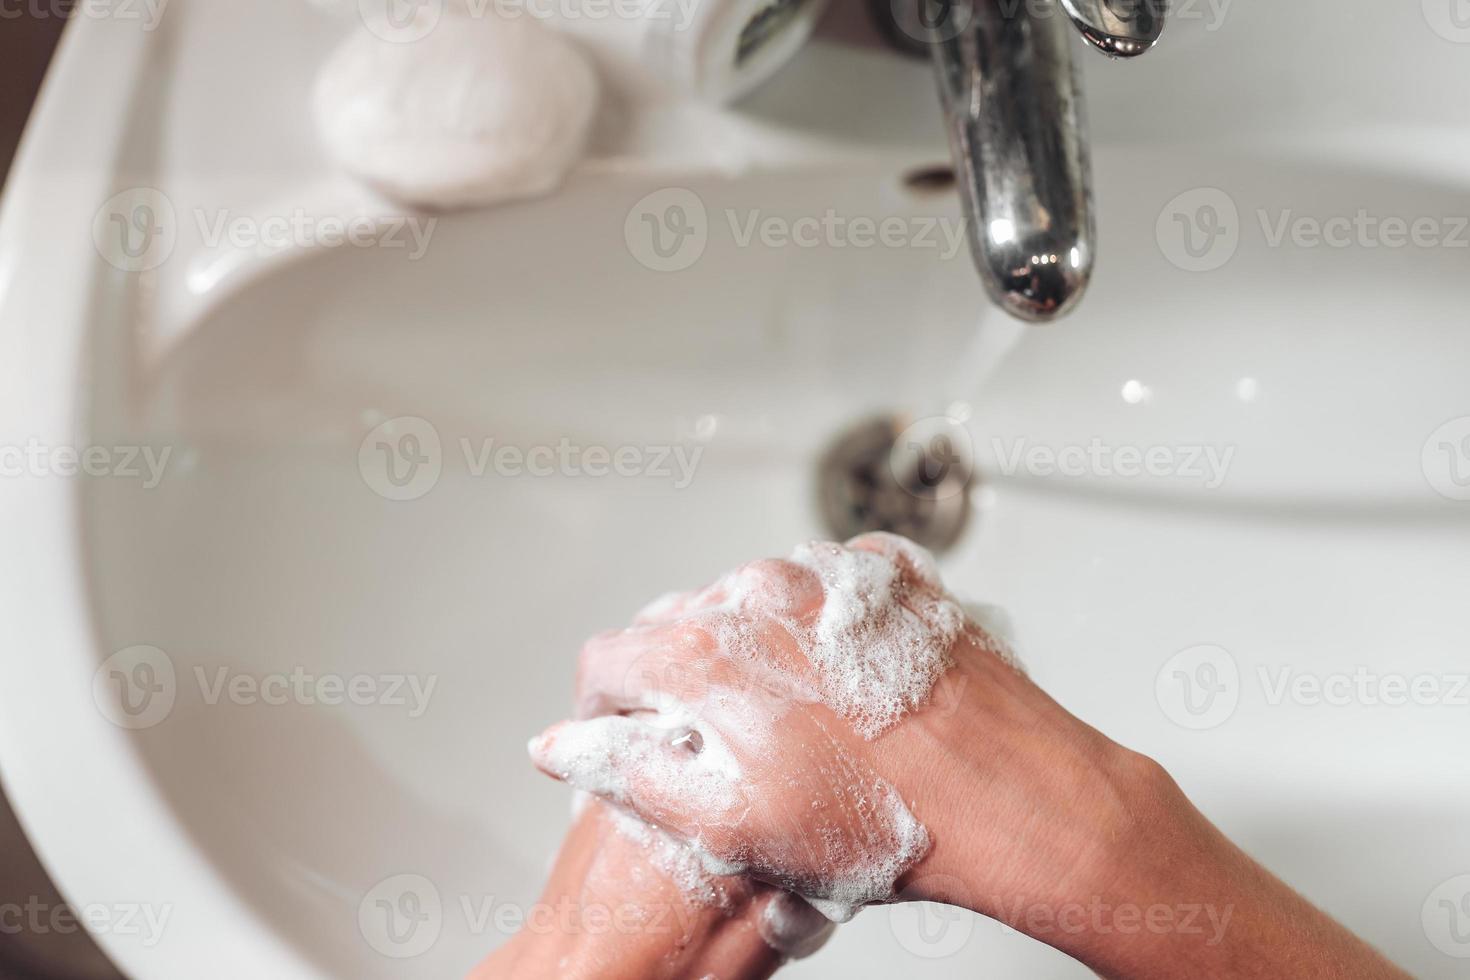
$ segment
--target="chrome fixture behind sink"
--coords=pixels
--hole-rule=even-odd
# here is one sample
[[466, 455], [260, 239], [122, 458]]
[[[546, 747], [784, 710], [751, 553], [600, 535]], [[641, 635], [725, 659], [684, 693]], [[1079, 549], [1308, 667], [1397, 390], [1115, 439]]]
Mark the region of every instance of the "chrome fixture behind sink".
[[839, 541], [874, 530], [900, 534], [939, 554], [956, 544], [967, 527], [971, 511], [970, 492], [975, 474], [968, 460], [954, 453], [942, 434], [925, 433], [911, 417], [897, 415], [874, 418], [845, 430], [822, 456], [817, 479], [818, 504], [829, 533]]
[[1069, 29], [1074, 28], [1094, 47], [1114, 57], [1132, 57], [1147, 51], [1158, 40], [1164, 23], [1164, 0], [1019, 0], [975, 3], [944, 0], [896, 0], [872, 8], [893, 18], [884, 31], [890, 37], [926, 38], [934, 62], [962, 195], [972, 253], [987, 294], [1006, 312], [1028, 322], [1048, 322], [1074, 309], [1088, 286], [1095, 258], [1090, 162], [1086, 138], [1084, 102], [1073, 59]]

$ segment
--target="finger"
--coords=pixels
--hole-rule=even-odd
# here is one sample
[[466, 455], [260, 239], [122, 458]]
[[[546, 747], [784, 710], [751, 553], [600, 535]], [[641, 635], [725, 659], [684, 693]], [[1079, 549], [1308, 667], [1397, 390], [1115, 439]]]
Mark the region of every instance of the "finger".
[[704, 588], [690, 591], [668, 593], [650, 603], [638, 612], [634, 618], [634, 625], [659, 625], [671, 623], [723, 603], [727, 597], [722, 580]]
[[823, 599], [823, 584], [815, 570], [797, 562], [781, 559], [763, 559], [745, 564], [729, 575], [729, 590], [741, 607], [773, 617], [799, 619], [820, 611]]
[[761, 559], [744, 564], [703, 589], [691, 592], [671, 593], [653, 602], [638, 614], [634, 624], [665, 624], [722, 608], [728, 611], [754, 607], [767, 614], [799, 617], [820, 609], [822, 590], [820, 579], [813, 570], [795, 562], [782, 559]]
[[533, 763], [546, 774], [624, 808], [647, 821], [686, 838], [702, 839], [705, 830], [730, 824], [732, 816], [748, 809], [738, 766], [718, 733], [706, 726], [692, 725], [683, 719], [664, 718], [653, 720], [623, 716], [607, 716], [588, 720], [563, 722], [531, 740], [528, 747]]
[[853, 550], [874, 553], [884, 556], [908, 573], [913, 581], [928, 588], [938, 590], [943, 589], [936, 561], [928, 550], [904, 537], [886, 532], [871, 532], [856, 537], [847, 542], [847, 547]]
[[944, 588], [936, 561], [927, 550], [901, 536], [875, 531], [852, 539], [847, 545], [854, 551], [881, 555], [901, 572], [891, 584], [893, 602], [916, 630], [921, 631], [930, 643], [947, 650], [961, 634], [972, 628], [961, 605], [950, 597]]
[[601, 634], [586, 642], [580, 654], [576, 682], [575, 715], [581, 719], [634, 710], [668, 711], [678, 705], [699, 705], [707, 695], [715, 645], [709, 635], [690, 623], [667, 626], [646, 626]]
[[761, 908], [758, 921], [758, 931], [766, 943], [788, 960], [799, 960], [814, 954], [824, 946], [835, 930], [836, 924], [797, 895], [779, 890], [771, 893]]

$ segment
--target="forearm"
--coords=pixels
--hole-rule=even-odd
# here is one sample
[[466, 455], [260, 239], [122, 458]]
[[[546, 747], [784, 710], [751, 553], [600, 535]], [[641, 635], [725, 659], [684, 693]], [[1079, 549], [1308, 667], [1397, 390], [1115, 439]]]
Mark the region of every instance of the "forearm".
[[716, 974], [724, 980], [764, 980], [775, 972], [782, 961], [761, 936], [756, 923], [767, 895], [746, 884], [732, 884], [723, 903], [707, 903], [687, 894], [671, 879], [648, 862], [637, 845], [609, 828], [603, 803], [592, 803], [580, 816], [561, 850], [541, 900], [527, 916], [523, 930], [472, 973], [469, 980], [678, 980]]
[[1161, 769], [1143, 767], [1145, 785], [1137, 790], [1143, 832], [1121, 841], [1106, 873], [1091, 889], [1108, 908], [1096, 927], [1080, 933], [1068, 951], [1106, 977], [1128, 980], [1188, 976], [1208, 976], [1270, 980], [1286, 976], [1308, 980], [1375, 980], [1408, 976], [1240, 850], [1210, 823]]
[[[962, 904], [1068, 953], [1105, 977], [1129, 980], [1199, 976], [1239, 978], [1398, 978], [1406, 975], [1243, 853], [1206, 819], [1158, 764], [1116, 745], [1076, 719], [1019, 675], [996, 671], [986, 662], [962, 659], [949, 683], [960, 691], [949, 711], [921, 714], [897, 752], [929, 760], [934, 775], [904, 789], [921, 800], [936, 846], [906, 880], [912, 895]], [[933, 882], [949, 894], [923, 895]]]

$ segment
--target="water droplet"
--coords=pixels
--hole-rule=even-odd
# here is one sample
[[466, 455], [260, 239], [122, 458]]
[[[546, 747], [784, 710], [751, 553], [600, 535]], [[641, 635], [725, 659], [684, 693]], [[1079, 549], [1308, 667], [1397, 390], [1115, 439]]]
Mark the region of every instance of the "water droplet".
[[699, 754], [703, 748], [703, 737], [697, 730], [691, 729], [683, 732], [670, 743], [677, 748], [684, 748], [693, 754]]

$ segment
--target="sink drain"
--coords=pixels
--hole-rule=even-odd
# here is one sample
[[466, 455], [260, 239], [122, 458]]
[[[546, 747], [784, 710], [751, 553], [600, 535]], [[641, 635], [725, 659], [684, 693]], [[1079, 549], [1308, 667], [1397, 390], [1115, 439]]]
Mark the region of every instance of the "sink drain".
[[824, 454], [819, 465], [818, 490], [820, 508], [830, 533], [840, 540], [870, 531], [886, 531], [906, 536], [936, 553], [954, 546], [965, 529], [971, 512], [970, 489], [974, 477], [973, 446], [967, 429], [953, 419], [938, 417], [918, 420], [904, 416], [889, 416], [867, 421], [842, 434]]

